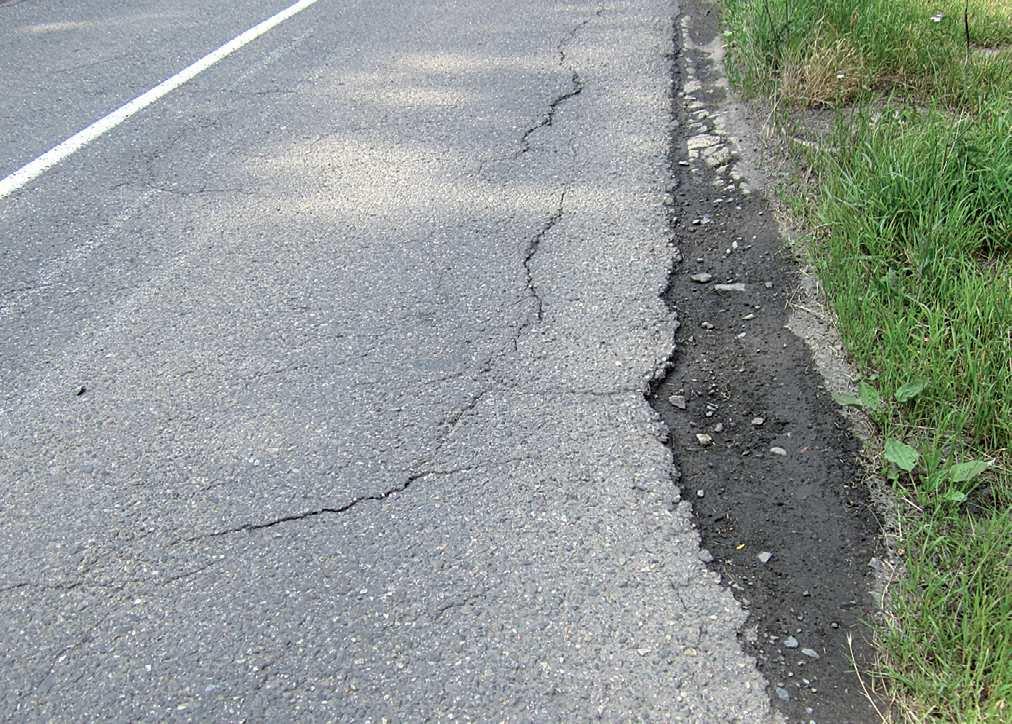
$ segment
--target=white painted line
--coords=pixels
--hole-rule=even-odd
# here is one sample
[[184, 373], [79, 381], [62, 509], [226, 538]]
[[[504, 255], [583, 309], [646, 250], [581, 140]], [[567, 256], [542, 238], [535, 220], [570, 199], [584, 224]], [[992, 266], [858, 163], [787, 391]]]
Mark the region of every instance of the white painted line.
[[187, 82], [216, 63], [263, 35], [286, 20], [315, 4], [319, 0], [301, 0], [265, 20], [161, 83], [80, 131], [0, 181], [0, 200], [38, 177], [47, 170], [145, 108]]

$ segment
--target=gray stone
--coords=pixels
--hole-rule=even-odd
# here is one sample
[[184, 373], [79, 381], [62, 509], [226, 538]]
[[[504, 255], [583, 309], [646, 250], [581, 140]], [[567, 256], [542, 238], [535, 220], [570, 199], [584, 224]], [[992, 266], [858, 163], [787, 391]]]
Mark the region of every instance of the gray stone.
[[809, 657], [813, 659], [819, 659], [820, 657], [818, 653], [814, 650], [809, 648], [804, 648], [800, 650], [802, 654]]
[[713, 287], [714, 291], [721, 292], [746, 292], [746, 285], [743, 283], [737, 282], [739, 283], [715, 284]]
[[763, 551], [757, 554], [757, 558], [761, 563], [766, 564], [772, 559], [773, 555], [771, 552]]
[[695, 282], [703, 284], [708, 282], [712, 280], [712, 274], [705, 272], [698, 272], [690, 276], [690, 279]]
[[711, 436], [707, 434], [703, 433], [704, 434], [696, 434], [696, 438], [698, 442], [702, 446], [708, 446], [712, 444], [713, 440]]
[[798, 640], [794, 636], [789, 636], [784, 638], [782, 642], [783, 646], [791, 649], [798, 648], [799, 644]]
[[781, 687], [776, 687], [775, 690], [776, 696], [780, 699], [785, 702], [790, 702], [790, 697], [789, 692], [785, 689]]
[[786, 456], [787, 452], [784, 448], [780, 447], [771, 447], [770, 450], [771, 453], [778, 456]]
[[670, 404], [674, 407], [682, 410], [686, 409], [686, 398], [682, 395], [672, 395], [668, 398]]

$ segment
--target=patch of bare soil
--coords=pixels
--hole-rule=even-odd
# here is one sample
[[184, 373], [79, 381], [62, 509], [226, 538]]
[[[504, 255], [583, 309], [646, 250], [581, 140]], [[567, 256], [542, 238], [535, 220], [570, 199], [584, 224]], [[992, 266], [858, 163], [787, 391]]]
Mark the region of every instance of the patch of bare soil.
[[[814, 293], [783, 238], [772, 206], [763, 193], [771, 178], [764, 172], [769, 146], [756, 130], [763, 119], [732, 98], [722, 69], [717, 21], [706, 2], [684, 1], [674, 65], [674, 111], [678, 124], [672, 138], [671, 161], [675, 179], [672, 238], [680, 253], [665, 298], [681, 321], [672, 368], [653, 391], [652, 403], [669, 428], [683, 498], [691, 501], [705, 550], [702, 555], [748, 610], [750, 628], [742, 637], [769, 682], [772, 702], [791, 721], [873, 722], [879, 719], [855, 671], [873, 660], [866, 623], [875, 616], [873, 560], [881, 556], [880, 528], [859, 457], [862, 444], [852, 425], [831, 398], [830, 388], [848, 389], [851, 383], [841, 347], [823, 313], [809, 308], [815, 319], [799, 319], [795, 311]], [[808, 337], [811, 347], [793, 329]]]

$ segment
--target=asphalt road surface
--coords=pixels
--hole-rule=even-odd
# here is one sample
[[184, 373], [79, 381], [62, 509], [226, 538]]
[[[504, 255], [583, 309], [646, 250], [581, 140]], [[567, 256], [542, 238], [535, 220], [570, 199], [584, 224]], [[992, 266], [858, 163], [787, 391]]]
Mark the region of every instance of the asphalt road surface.
[[[678, 501], [662, 427], [643, 394], [671, 355], [675, 319], [661, 299], [671, 262], [667, 213], [673, 1], [319, 0], [167, 93], [0, 199], [0, 714], [10, 719], [590, 719], [764, 720], [770, 716], [766, 685], [736, 636], [745, 614], [702, 562], [687, 504]], [[0, 177], [6, 177], [290, 4], [266, 0], [137, 2], [23, 0], [0, 4]]]

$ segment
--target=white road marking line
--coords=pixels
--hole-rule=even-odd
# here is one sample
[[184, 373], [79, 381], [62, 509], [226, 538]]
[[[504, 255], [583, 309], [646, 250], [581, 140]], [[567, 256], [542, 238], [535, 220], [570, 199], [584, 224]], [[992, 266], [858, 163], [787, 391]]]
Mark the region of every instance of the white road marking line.
[[161, 83], [85, 128], [0, 181], [0, 199], [4, 198], [38, 177], [47, 170], [137, 113], [187, 82], [216, 63], [263, 35], [281, 23], [315, 4], [319, 0], [301, 0], [265, 20]]

